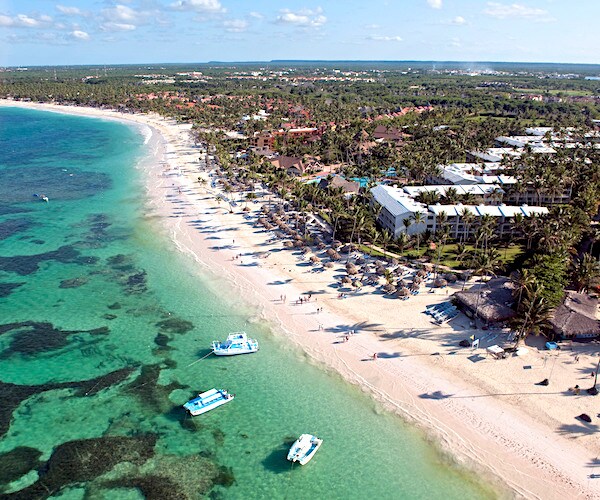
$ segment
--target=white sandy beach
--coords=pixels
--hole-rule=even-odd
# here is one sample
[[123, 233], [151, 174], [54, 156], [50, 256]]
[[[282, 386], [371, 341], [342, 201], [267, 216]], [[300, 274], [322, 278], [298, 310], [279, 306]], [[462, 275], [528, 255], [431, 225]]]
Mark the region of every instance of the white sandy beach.
[[[468, 319], [461, 314], [447, 325], [438, 326], [424, 313], [426, 305], [448, 300], [454, 289], [428, 292], [428, 287], [406, 301], [388, 298], [369, 285], [358, 292], [347, 291], [347, 299], [338, 299], [339, 289], [331, 287], [344, 273], [345, 260], [321, 272], [314, 272], [297, 249], [284, 249], [281, 240], [269, 241], [271, 235], [255, 223], [261, 203], [249, 203], [250, 215], [246, 217], [241, 203], [230, 213], [227, 203], [217, 203], [209, 182], [203, 187], [197, 181], [198, 176], [208, 178], [208, 172], [199, 172], [198, 151], [191, 139], [189, 125], [180, 125], [157, 116], [120, 114], [112, 111], [0, 100], [0, 105], [13, 105], [135, 122], [151, 128], [150, 146], [156, 160], [148, 165], [148, 216], [160, 216], [178, 247], [212, 271], [227, 277], [249, 304], [258, 307], [261, 315], [277, 332], [293, 340], [310, 356], [337, 372], [428, 433], [454, 459], [489, 480], [508, 487], [515, 497], [552, 499], [600, 497], [600, 443], [597, 437], [600, 406], [598, 397], [571, 393], [568, 389], [578, 384], [584, 389], [592, 385], [590, 374], [596, 367], [598, 354], [590, 344], [574, 344], [573, 350], [544, 351], [542, 339], [531, 339], [527, 356], [496, 360], [485, 355], [485, 346], [502, 343], [505, 336], [501, 331], [471, 331]], [[458, 342], [473, 334], [482, 339], [481, 350], [459, 349]], [[590, 425], [575, 418], [583, 412], [593, 417]], [[551, 381], [548, 387], [535, 385], [547, 377]], [[311, 294], [311, 299], [300, 304], [295, 301]], [[210, 240], [198, 228], [212, 231]], [[175, 207], [173, 197], [183, 202]]]

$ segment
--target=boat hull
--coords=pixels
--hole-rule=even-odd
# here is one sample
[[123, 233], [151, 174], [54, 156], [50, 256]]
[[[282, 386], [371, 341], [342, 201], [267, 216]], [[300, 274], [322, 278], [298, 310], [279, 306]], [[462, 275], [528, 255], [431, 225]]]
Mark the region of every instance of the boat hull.
[[233, 400], [234, 396], [226, 391], [218, 389], [214, 389], [200, 394], [195, 398], [182, 405], [192, 416], [200, 415], [208, 412]]
[[296, 440], [290, 449], [287, 458], [290, 462], [297, 462], [301, 465], [307, 464], [314, 456], [322, 444], [322, 440], [312, 435], [304, 434], [297, 440]]
[[245, 332], [236, 332], [229, 334], [225, 342], [213, 341], [212, 348], [213, 353], [218, 356], [230, 356], [242, 354], [247, 354], [257, 352], [259, 348], [258, 343], [256, 340], [248, 338]]
[[236, 355], [253, 353], [258, 351], [258, 346], [252, 347], [254, 346], [250, 346], [243, 348], [221, 348], [217, 346], [213, 346], [213, 353], [218, 356], [231, 356]]

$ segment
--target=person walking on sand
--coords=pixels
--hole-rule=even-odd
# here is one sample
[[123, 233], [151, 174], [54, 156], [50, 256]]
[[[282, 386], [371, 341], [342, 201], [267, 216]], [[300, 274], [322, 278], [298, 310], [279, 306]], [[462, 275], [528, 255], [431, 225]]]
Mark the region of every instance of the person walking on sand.
[[376, 353], [374, 353], [372, 358], [374, 361], [378, 359], [378, 354]]

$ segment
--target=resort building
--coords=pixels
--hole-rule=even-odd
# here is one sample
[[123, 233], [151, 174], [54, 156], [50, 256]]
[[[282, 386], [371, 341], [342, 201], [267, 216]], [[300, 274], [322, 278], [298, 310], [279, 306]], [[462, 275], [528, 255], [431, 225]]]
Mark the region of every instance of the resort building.
[[536, 216], [548, 213], [548, 208], [524, 205], [520, 206], [494, 205], [465, 205], [461, 204], [445, 205], [437, 204], [428, 206], [418, 203], [401, 188], [379, 185], [371, 190], [372, 198], [379, 208], [378, 222], [396, 238], [399, 234], [404, 232], [411, 235], [428, 231], [434, 232], [442, 226], [449, 228], [451, 236], [457, 238], [471, 234], [478, 226], [478, 220], [485, 216], [493, 217], [496, 222], [496, 231], [499, 236], [512, 233], [514, 229], [514, 222], [517, 216], [524, 217]]
[[443, 197], [447, 195], [449, 190], [454, 191], [458, 196], [471, 195], [479, 197], [487, 203], [496, 204], [500, 203], [505, 192], [498, 185], [492, 184], [472, 184], [460, 185], [446, 184], [444, 185], [410, 186], [403, 187], [403, 191], [411, 197], [414, 198], [423, 193], [435, 193]]
[[544, 207], [534, 207], [526, 205], [519, 206], [495, 205], [464, 205], [460, 204], [450, 205], [437, 204], [428, 206], [426, 229], [434, 232], [443, 227], [448, 227], [453, 238], [467, 237], [475, 231], [479, 225], [478, 220], [485, 216], [494, 218], [496, 225], [496, 234], [501, 237], [508, 234], [512, 234], [515, 230], [515, 220], [516, 216], [525, 217], [537, 216], [548, 213], [548, 209]]
[[322, 189], [326, 189], [330, 187], [335, 188], [339, 188], [342, 192], [345, 197], [350, 197], [359, 193], [360, 189], [360, 183], [356, 181], [350, 181], [339, 175], [332, 175], [323, 178], [319, 180], [318, 186]]
[[[454, 163], [446, 166], [441, 166], [439, 175], [428, 179], [431, 183], [440, 184], [452, 184], [454, 188], [469, 186], [486, 185], [495, 186], [497, 190], [495, 196], [499, 203], [538, 205], [544, 206], [558, 204], [566, 204], [570, 202], [572, 194], [572, 189], [569, 185], [562, 190], [550, 193], [537, 191], [531, 186], [521, 186], [515, 177], [501, 174], [503, 167], [498, 163], [475, 164], [471, 163]], [[503, 196], [497, 197], [501, 191]]]
[[[417, 203], [400, 188], [383, 185], [379, 185], [371, 189], [372, 199], [376, 203], [379, 213], [377, 218], [379, 223], [392, 234], [395, 239], [400, 233], [404, 232], [410, 235], [412, 235], [426, 231], [425, 216], [427, 212], [427, 206], [421, 203]], [[423, 221], [416, 224], [413, 223], [417, 213], [423, 217]], [[411, 224], [405, 224], [404, 220], [411, 221]]]

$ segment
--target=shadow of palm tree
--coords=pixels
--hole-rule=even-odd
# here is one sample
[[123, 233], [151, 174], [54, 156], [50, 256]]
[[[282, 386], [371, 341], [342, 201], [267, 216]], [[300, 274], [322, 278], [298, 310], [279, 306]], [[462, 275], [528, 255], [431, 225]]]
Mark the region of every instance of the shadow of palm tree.
[[449, 398], [453, 398], [453, 394], [445, 394], [441, 391], [434, 391], [436, 392], [424, 393], [419, 395], [420, 398], [425, 399], [429, 399], [440, 400]]
[[561, 425], [558, 429], [558, 433], [562, 435], [576, 435], [576, 437], [580, 437], [586, 435], [590, 435], [595, 433], [599, 431], [600, 429], [596, 424], [582, 422], [578, 424], [565, 424]]

